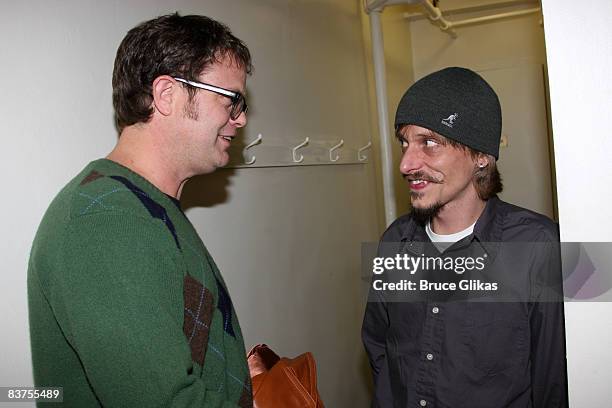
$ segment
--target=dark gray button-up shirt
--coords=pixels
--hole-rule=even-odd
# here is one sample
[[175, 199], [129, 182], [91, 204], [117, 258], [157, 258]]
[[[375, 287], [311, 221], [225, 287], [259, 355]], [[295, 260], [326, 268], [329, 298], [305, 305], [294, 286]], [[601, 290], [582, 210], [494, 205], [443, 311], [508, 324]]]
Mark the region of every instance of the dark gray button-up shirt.
[[[504, 275], [506, 291], [517, 296], [511, 301], [476, 302], [441, 296], [388, 301], [383, 294], [371, 293], [366, 309], [362, 331], [362, 337], [371, 365], [375, 384], [374, 407], [499, 408], [544, 408], [567, 407], [567, 393], [563, 296], [549, 297], [550, 293], [562, 294], [560, 267], [558, 263], [558, 230], [555, 223], [541, 215], [492, 198], [488, 202], [471, 235], [449, 247], [443, 255], [469, 250], [486, 256], [505, 269]], [[381, 243], [398, 243], [402, 250], [414, 256], [422, 255], [433, 248], [423, 226], [407, 215], [395, 221], [383, 235]], [[506, 243], [523, 243], [520, 255], [505, 247]], [[533, 242], [532, 248], [523, 244]]]

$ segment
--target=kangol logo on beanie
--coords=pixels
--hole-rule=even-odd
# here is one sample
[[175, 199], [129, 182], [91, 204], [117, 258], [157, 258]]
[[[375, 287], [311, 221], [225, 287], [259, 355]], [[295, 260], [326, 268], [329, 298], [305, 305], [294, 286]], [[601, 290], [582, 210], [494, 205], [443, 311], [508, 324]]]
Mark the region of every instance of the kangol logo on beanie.
[[459, 116], [459, 114], [458, 113], [454, 113], [444, 119], [442, 119], [441, 123], [451, 128], [453, 127], [455, 121]]

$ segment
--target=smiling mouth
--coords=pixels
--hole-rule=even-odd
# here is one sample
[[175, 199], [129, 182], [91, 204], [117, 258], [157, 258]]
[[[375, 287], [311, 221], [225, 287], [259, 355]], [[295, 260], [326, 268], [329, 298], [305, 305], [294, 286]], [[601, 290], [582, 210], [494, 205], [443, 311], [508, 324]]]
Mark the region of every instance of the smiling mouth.
[[230, 144], [235, 136], [225, 136], [221, 135], [223, 136], [219, 136], [223, 139], [229, 142]]
[[431, 182], [421, 179], [417, 179], [413, 180], [410, 180], [410, 185], [411, 189], [418, 190], [425, 188]]

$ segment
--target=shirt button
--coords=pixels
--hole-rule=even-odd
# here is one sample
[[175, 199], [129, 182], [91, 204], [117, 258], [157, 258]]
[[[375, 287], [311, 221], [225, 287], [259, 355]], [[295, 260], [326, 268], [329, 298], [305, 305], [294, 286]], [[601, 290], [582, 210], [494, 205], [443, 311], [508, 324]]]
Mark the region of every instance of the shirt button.
[[432, 313], [434, 314], [438, 314], [439, 312], [439, 308], [437, 307], [433, 307], [432, 309]]
[[434, 357], [433, 354], [429, 353], [426, 356], [427, 360], [431, 361], [431, 359], [432, 361]]
[[428, 403], [424, 400], [420, 400], [420, 402], [419, 402], [421, 407], [425, 407], [427, 404]]

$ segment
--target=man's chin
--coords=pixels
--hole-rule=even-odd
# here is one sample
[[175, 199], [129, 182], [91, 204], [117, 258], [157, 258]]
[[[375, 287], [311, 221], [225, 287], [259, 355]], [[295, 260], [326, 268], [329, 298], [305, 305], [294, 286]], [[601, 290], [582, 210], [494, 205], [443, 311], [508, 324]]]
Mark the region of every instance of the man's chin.
[[437, 215], [444, 204], [437, 202], [429, 205], [417, 203], [413, 203], [411, 213], [415, 221], [424, 226], [427, 222], [429, 220]]
[[222, 168], [228, 165], [230, 160], [229, 153], [226, 151], [221, 151], [218, 158], [215, 168]]

